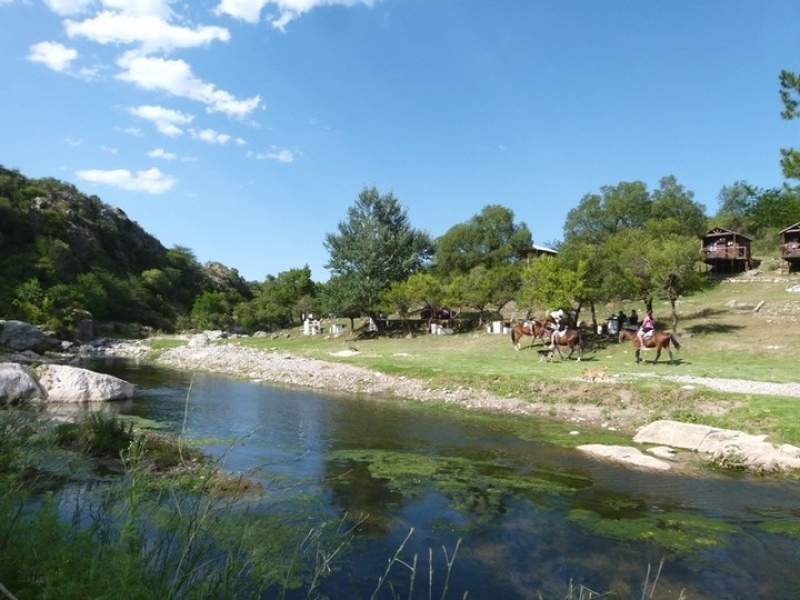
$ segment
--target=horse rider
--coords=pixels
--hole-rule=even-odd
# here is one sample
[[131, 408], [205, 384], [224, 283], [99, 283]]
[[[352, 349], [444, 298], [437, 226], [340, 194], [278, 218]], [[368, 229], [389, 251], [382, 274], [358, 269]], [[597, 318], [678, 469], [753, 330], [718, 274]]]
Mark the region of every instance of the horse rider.
[[550, 349], [555, 349], [555, 337], [562, 328], [565, 320], [565, 314], [562, 308], [557, 310], [552, 312], [551, 311], [550, 316], [552, 320], [552, 326], [551, 324], [552, 331], [550, 337]]
[[655, 322], [653, 318], [652, 311], [648, 310], [640, 328], [637, 333], [640, 342], [644, 345], [644, 340], [645, 336], [649, 335], [655, 328]]

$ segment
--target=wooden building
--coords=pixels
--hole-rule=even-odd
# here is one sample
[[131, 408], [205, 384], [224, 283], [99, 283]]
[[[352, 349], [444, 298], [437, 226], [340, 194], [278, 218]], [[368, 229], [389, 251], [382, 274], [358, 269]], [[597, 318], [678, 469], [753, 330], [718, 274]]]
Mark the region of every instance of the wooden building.
[[751, 240], [740, 233], [720, 228], [714, 228], [702, 238], [701, 252], [703, 261], [715, 270], [732, 272], [748, 270], [751, 268]]
[[800, 221], [779, 232], [783, 241], [780, 248], [782, 258], [789, 263], [791, 269], [800, 269]]

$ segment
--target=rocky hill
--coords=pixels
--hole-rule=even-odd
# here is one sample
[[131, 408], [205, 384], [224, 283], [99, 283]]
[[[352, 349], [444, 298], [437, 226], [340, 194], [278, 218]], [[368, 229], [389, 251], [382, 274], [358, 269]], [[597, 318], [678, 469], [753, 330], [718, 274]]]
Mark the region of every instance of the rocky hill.
[[51, 178], [31, 179], [14, 170], [0, 166], [0, 318], [19, 318], [56, 327], [68, 326], [71, 314], [78, 310], [91, 312], [98, 319], [134, 321], [167, 330], [190, 311], [196, 298], [205, 291], [232, 291], [246, 295], [248, 287], [235, 270], [216, 263], [202, 266], [186, 248], [168, 249], [122, 211], [103, 202], [98, 197], [84, 195], [74, 185]]

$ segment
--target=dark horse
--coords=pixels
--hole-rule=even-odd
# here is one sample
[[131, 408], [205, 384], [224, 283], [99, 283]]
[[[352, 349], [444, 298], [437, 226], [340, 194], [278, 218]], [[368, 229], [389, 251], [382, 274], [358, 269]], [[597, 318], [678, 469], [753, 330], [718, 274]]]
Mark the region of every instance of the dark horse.
[[666, 349], [669, 355], [670, 363], [674, 363], [673, 354], [670, 346], [670, 342], [675, 345], [676, 350], [680, 350], [681, 346], [677, 338], [672, 332], [662, 331], [653, 331], [651, 335], [642, 341], [638, 336], [636, 331], [622, 328], [619, 332], [619, 342], [630, 339], [635, 349], [635, 357], [638, 364], [641, 360], [640, 355], [641, 349], [656, 349], [656, 355], [653, 364], [659, 360], [662, 350]]
[[516, 350], [521, 350], [521, 337], [528, 336], [532, 337], [531, 347], [535, 344], [537, 337], [544, 341], [549, 337], [549, 333], [542, 322], [538, 320], [529, 320], [531, 321], [517, 322], [511, 329], [511, 336], [512, 342]]

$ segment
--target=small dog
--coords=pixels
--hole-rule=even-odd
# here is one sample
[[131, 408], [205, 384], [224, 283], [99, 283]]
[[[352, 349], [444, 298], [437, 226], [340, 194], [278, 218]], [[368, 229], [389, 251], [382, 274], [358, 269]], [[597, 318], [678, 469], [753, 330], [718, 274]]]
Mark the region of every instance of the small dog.
[[550, 348], [543, 349], [536, 350], [540, 355], [539, 363], [546, 359], [548, 362], [552, 362], [554, 357], [555, 350]]
[[607, 368], [597, 368], [593, 369], [587, 369], [581, 376], [584, 380], [593, 381], [603, 380], [606, 378]]

